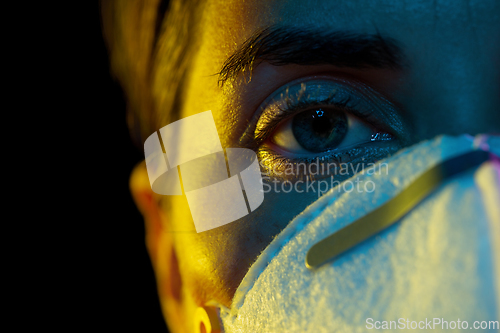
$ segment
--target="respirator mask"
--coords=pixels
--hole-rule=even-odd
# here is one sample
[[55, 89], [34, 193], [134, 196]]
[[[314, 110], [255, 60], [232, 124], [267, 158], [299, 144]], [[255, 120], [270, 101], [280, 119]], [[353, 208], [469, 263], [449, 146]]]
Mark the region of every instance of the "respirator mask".
[[[235, 294], [231, 308], [217, 305], [225, 333], [240, 332], [364, 332], [371, 329], [460, 329], [483, 328], [483, 322], [499, 321], [500, 315], [500, 159], [500, 137], [480, 135], [475, 137], [465, 135], [456, 137], [442, 136], [407, 148], [380, 162], [388, 164], [388, 173], [372, 173], [367, 168], [353, 176], [374, 183], [376, 190], [360, 192], [332, 189], [294, 218], [263, 252], [249, 270]], [[499, 329], [489, 326], [493, 332]]]

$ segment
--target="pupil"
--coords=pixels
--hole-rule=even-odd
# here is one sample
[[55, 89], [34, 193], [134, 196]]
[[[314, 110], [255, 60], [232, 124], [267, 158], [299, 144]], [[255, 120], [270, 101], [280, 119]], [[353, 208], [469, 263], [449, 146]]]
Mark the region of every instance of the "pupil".
[[336, 110], [313, 109], [308, 111], [302, 112], [298, 114], [293, 118], [292, 125], [292, 131], [297, 141], [303, 148], [312, 152], [320, 152], [335, 148], [341, 143], [345, 136], [348, 128], [346, 113]]
[[323, 117], [314, 117], [313, 115], [312, 126], [312, 127], [315, 133], [320, 136], [323, 137], [327, 138], [330, 134], [334, 127], [333, 121], [331, 121], [331, 118]]

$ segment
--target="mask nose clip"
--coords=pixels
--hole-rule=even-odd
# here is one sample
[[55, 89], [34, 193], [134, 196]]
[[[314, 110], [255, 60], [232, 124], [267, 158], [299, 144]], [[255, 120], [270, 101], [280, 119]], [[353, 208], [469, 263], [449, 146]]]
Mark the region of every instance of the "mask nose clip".
[[345, 252], [397, 222], [437, 188], [446, 180], [471, 168], [477, 167], [483, 163], [493, 158], [498, 160], [498, 157], [483, 149], [488, 147], [477, 143], [476, 149], [443, 161], [427, 170], [397, 195], [384, 204], [359, 219], [313, 245], [307, 252], [305, 263], [306, 267], [312, 270], [336, 258]]

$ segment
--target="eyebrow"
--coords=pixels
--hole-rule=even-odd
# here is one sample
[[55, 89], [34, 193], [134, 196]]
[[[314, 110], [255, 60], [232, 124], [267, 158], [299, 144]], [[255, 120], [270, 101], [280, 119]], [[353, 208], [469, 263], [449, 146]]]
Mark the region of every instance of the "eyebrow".
[[219, 83], [221, 87], [229, 80], [235, 79], [239, 75], [248, 71], [250, 75], [255, 65], [262, 60], [277, 66], [290, 64], [311, 65], [330, 64], [338, 67], [363, 68], [378, 68], [399, 69], [403, 68], [403, 52], [395, 39], [382, 36], [379, 32], [372, 34], [355, 33], [347, 31], [327, 31], [316, 28], [280, 27], [270, 27], [255, 33], [244, 42], [242, 46], [225, 61], [219, 74]]

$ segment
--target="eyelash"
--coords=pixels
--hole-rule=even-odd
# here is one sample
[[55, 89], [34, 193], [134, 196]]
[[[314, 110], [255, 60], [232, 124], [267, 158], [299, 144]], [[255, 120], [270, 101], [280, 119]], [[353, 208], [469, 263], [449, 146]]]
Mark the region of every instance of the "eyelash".
[[[253, 132], [253, 137], [257, 146], [257, 153], [262, 166], [266, 169], [268, 175], [278, 179], [286, 179], [282, 175], [286, 168], [297, 163], [311, 164], [315, 162], [338, 166], [344, 163], [358, 164], [366, 160], [375, 161], [385, 157], [396, 151], [398, 148], [378, 141], [393, 141], [385, 139], [370, 141], [337, 151], [327, 151], [313, 157], [309, 156], [292, 157], [280, 151], [279, 147], [268, 141], [274, 132], [285, 120], [294, 116], [301, 112], [314, 107], [324, 107], [335, 108], [359, 118], [373, 126], [385, 130], [384, 125], [378, 118], [373, 115], [374, 110], [363, 110], [357, 107], [362, 99], [355, 100], [352, 95], [348, 94], [343, 98], [339, 99], [336, 93], [332, 93], [326, 98], [310, 99], [310, 95], [304, 98], [301, 92], [298, 97], [291, 96], [288, 87], [280, 97], [282, 104], [273, 110], [265, 108], [274, 103], [274, 99], [263, 108]], [[307, 84], [301, 83], [301, 90], [305, 91]], [[302, 179], [304, 175], [297, 179]]]

